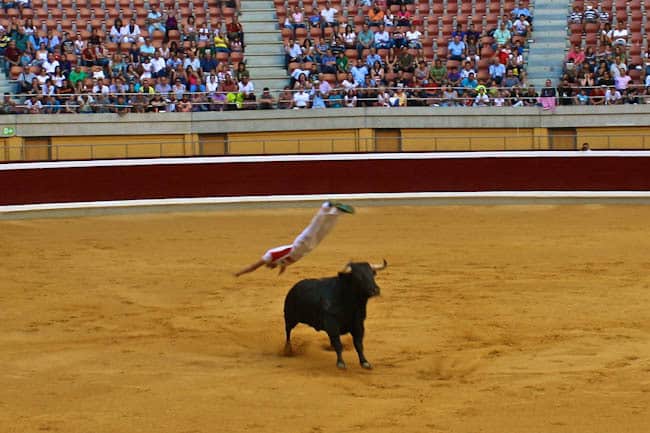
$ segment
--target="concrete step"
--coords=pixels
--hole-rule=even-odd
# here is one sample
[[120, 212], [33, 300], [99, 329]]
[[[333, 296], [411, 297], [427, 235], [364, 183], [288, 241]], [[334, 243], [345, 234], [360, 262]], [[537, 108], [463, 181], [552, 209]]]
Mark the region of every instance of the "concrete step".
[[242, 21], [242, 26], [244, 30], [247, 34], [252, 33], [263, 32], [265, 33], [276, 32], [280, 34], [278, 27], [278, 23], [275, 21], [267, 21], [265, 22], [255, 22], [243, 23]]
[[282, 43], [282, 39], [281, 34], [278, 30], [274, 30], [270, 32], [260, 32], [246, 33], [245, 38], [246, 44], [265, 43]]
[[253, 81], [256, 89], [256, 93], [259, 94], [261, 93], [264, 87], [268, 87], [270, 89], [275, 93], [279, 90], [283, 89], [285, 86], [289, 84], [289, 80], [287, 76], [286, 78], [282, 79], [258, 79]]
[[534, 47], [531, 47], [531, 51], [535, 52], [536, 54], [537, 50], [544, 49], [551, 49], [562, 50], [564, 49], [566, 45], [566, 41], [565, 40], [562, 40], [558, 41], [552, 41], [554, 42], [549, 41], [535, 42]]
[[250, 11], [246, 12], [243, 12], [239, 19], [241, 23], [265, 21], [277, 20], [277, 16], [275, 11]]
[[246, 53], [247, 64], [253, 67], [267, 66], [276, 67], [284, 67], [284, 56], [280, 55], [270, 55], [250, 54]]
[[267, 44], [249, 43], [247, 40], [246, 51], [246, 56], [255, 55], [271, 55], [275, 56], [279, 54], [283, 55], [284, 51], [282, 46], [277, 44], [277, 42], [273, 44]]
[[250, 8], [274, 8], [274, 2], [271, 0], [245, 0], [241, 1], [241, 10], [244, 11]]
[[284, 65], [281, 66], [263, 65], [261, 66], [255, 66], [255, 77], [251, 73], [252, 78], [274, 78], [272, 79], [279, 78], [288, 77], [287, 71], [284, 67]]

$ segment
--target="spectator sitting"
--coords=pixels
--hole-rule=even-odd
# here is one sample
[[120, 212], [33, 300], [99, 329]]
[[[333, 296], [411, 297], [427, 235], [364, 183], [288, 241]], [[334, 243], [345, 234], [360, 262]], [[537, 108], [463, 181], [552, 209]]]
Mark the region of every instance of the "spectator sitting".
[[550, 79], [547, 79], [545, 83], [545, 87], [542, 89], [539, 100], [544, 110], [554, 110], [556, 106], [556, 97], [557, 93], [555, 88], [553, 87]]
[[443, 65], [440, 58], [436, 58], [433, 65], [429, 71], [429, 80], [441, 85], [443, 80], [446, 79], [448, 73], [446, 66]]
[[391, 48], [394, 44], [392, 39], [389, 33], [385, 29], [385, 27], [382, 23], [379, 27], [379, 31], [374, 34], [374, 47], [377, 49], [387, 49]]
[[590, 105], [604, 105], [605, 103], [605, 89], [608, 87], [604, 85], [595, 88], [591, 90], [590, 99]]
[[580, 11], [579, 7], [575, 4], [568, 18], [568, 22], [571, 24], [581, 24], [582, 22], [582, 14]]
[[356, 46], [359, 59], [363, 57], [363, 49], [370, 49], [374, 44], [374, 33], [369, 28], [368, 24], [363, 24], [362, 30], [359, 34], [357, 38], [357, 44]]
[[522, 3], [524, 2], [520, 2], [519, 7], [517, 7], [513, 9], [511, 14], [514, 20], [515, 19], [523, 15], [526, 20], [530, 23], [532, 23], [532, 16], [530, 11], [526, 5]]
[[151, 37], [156, 29], [157, 30], [163, 33], [167, 33], [165, 27], [162, 21], [162, 15], [158, 8], [155, 4], [151, 3], [150, 6], [150, 10], [147, 15], [148, 27], [148, 33]]
[[351, 73], [355, 83], [359, 86], [361, 86], [365, 83], [366, 77], [369, 73], [367, 65], [363, 63], [362, 59], [357, 59], [356, 65], [350, 69], [350, 73]]
[[407, 41], [405, 36], [404, 33], [397, 29], [392, 33], [391, 37], [392, 43], [392, 47], [394, 47], [400, 49], [407, 46]]
[[520, 15], [518, 20], [513, 23], [513, 28], [516, 36], [521, 36], [526, 38], [530, 38], [531, 25], [526, 19], [524, 15]]
[[337, 72], [340, 73], [347, 73], [349, 69], [349, 60], [347, 56], [346, 56], [344, 52], [339, 52], [336, 57], [336, 64]]
[[403, 72], [412, 73], [414, 72], [416, 64], [415, 63], [415, 59], [413, 55], [405, 48], [403, 48], [398, 56], [398, 61], [399, 70]]
[[145, 40], [144, 44], [140, 46], [139, 51], [140, 56], [150, 57], [154, 55], [155, 49], [151, 43], [151, 41], [150, 37], [146, 37]]
[[263, 88], [263, 92], [260, 97], [260, 101], [259, 106], [260, 109], [273, 109], [274, 101], [273, 96], [272, 96], [268, 87]]
[[197, 31], [195, 23], [195, 17], [190, 15], [187, 19], [185, 24], [182, 29], [182, 40], [191, 42], [197, 40]]
[[611, 38], [613, 46], [618, 45], [626, 46], [627, 42], [628, 34], [628, 30], [624, 26], [623, 21], [618, 21], [616, 28], [612, 32], [612, 36]]
[[[136, 19], [132, 18], [128, 25], [123, 26], [120, 30], [121, 42], [133, 43], [137, 43], [141, 41], [141, 32], [139, 27], [136, 23]], [[80, 39], [80, 36], [77, 37]]]
[[249, 80], [247, 76], [244, 76], [242, 81], [238, 83], [238, 87], [239, 93], [241, 96], [237, 99], [243, 101], [241, 107], [245, 109], [251, 109], [256, 108], [256, 97], [254, 93], [254, 86], [253, 82]]
[[316, 89], [313, 96], [312, 101], [312, 107], [310, 108], [315, 109], [326, 108], [325, 99], [325, 95], [322, 95], [320, 91]]
[[474, 72], [470, 72], [468, 76], [462, 79], [461, 84], [462, 90], [462, 94], [459, 90], [459, 94], [463, 95], [464, 91], [469, 91], [469, 95], [470, 97], [474, 94], [474, 89], [476, 89], [479, 84], [475, 76]]
[[475, 88], [476, 94], [473, 102], [473, 106], [484, 107], [490, 105], [490, 100], [487, 91], [486, 87], [483, 85], [479, 85]]
[[114, 43], [118, 43], [122, 42], [121, 30], [123, 26], [122, 20], [120, 18], [116, 18], [113, 25], [110, 30], [109, 35], [109, 40]]
[[288, 109], [292, 108], [293, 104], [293, 95], [288, 86], [285, 86], [283, 91], [278, 95], [277, 106], [278, 109]]
[[367, 23], [370, 26], [380, 26], [384, 25], [384, 21], [385, 13], [376, 3], [368, 12]]
[[449, 59], [453, 60], [462, 61], [466, 58], [466, 45], [461, 39], [459, 35], [453, 37], [452, 41], [449, 42], [448, 47]]
[[493, 35], [495, 42], [496, 46], [503, 46], [507, 44], [510, 40], [512, 36], [510, 31], [506, 27], [506, 23], [502, 22], [497, 30], [494, 31]]
[[402, 4], [401, 6], [400, 4], [400, 9], [397, 15], [397, 26], [410, 27], [412, 23], [411, 20], [411, 13], [407, 10], [406, 5]]
[[336, 62], [336, 58], [333, 54], [331, 49], [328, 49], [325, 55], [321, 57], [320, 67], [320, 71], [324, 73], [335, 74], [337, 70]]
[[306, 92], [304, 87], [300, 87], [297, 92], [293, 93], [293, 108], [300, 109], [308, 108], [310, 100], [310, 95]]
[[242, 47], [245, 47], [245, 42], [243, 28], [236, 15], [232, 17], [232, 21], [226, 24], [226, 28], [227, 34], [229, 40], [233, 40], [237, 39], [237, 40], [241, 41]]
[[353, 29], [351, 25], [346, 25], [344, 33], [340, 37], [342, 40], [346, 49], [352, 49], [357, 47], [357, 36]]
[[[165, 36], [164, 40], [167, 41], [169, 40], [169, 33], [173, 30], [178, 31], [179, 29], [178, 20], [173, 10], [168, 10], [166, 13], [166, 17], [164, 26], [165, 30]], [[179, 16], [180, 18], [180, 13]]]
[[461, 77], [457, 67], [453, 66], [451, 66], [448, 71], [447, 76], [447, 81], [450, 86], [454, 88], [458, 88], [460, 85], [461, 81]]
[[374, 47], [370, 49], [370, 52], [366, 58], [366, 65], [369, 70], [375, 62], [378, 61], [383, 64], [382, 58], [377, 53], [375, 48]]
[[422, 49], [422, 44], [420, 40], [422, 33], [414, 27], [416, 26], [411, 23], [409, 31], [406, 32], [406, 37], [407, 43], [409, 48], [418, 49]]
[[503, 87], [512, 88], [510, 87], [518, 86], [520, 85], [520, 81], [518, 77], [514, 75], [514, 73], [512, 69], [508, 70], [507, 69], [506, 75], [503, 81], [502, 80]]
[[306, 28], [305, 17], [304, 19], [304, 14], [297, 3], [293, 8], [293, 10], [290, 16], [290, 23], [293, 33], [293, 38], [296, 39], [296, 29], [301, 28]]
[[215, 34], [213, 39], [213, 43], [215, 51], [218, 52], [230, 53], [231, 52], [228, 41], [227, 37], [224, 35], [219, 34]]
[[594, 8], [592, 4], [587, 4], [586, 3], [585, 8], [583, 15], [583, 22], [584, 24], [591, 23], [598, 23], [599, 21], [599, 15], [598, 11]]
[[499, 85], [501, 84], [506, 73], [506, 68], [497, 58], [493, 58], [488, 70], [491, 78], [493, 80]]

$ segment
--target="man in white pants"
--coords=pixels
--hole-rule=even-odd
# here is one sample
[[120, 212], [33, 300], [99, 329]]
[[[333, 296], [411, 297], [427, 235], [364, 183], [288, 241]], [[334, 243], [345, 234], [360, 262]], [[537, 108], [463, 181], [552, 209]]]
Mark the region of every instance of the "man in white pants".
[[280, 270], [279, 275], [283, 273], [288, 265], [294, 263], [314, 249], [324, 238], [331, 230], [335, 224], [337, 219], [341, 212], [350, 214], [354, 213], [354, 207], [336, 202], [326, 201], [321, 207], [308, 226], [299, 234], [291, 245], [286, 245], [270, 249], [265, 253], [261, 259], [243, 269], [235, 274], [236, 277], [254, 271], [264, 265], [270, 268], [275, 268], [280, 265]]

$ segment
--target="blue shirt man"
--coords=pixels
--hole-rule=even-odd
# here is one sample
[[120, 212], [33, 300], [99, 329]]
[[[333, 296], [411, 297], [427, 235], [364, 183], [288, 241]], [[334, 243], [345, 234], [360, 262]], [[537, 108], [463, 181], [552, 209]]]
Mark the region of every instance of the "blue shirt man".
[[465, 43], [461, 40], [459, 35], [456, 35], [453, 40], [449, 42], [448, 47], [448, 51], [450, 59], [462, 61], [464, 58], [464, 54], [466, 47]]
[[368, 68], [362, 63], [360, 59], [358, 59], [357, 64], [350, 69], [350, 73], [351, 73], [355, 83], [361, 87], [365, 83], [365, 79], [368, 74]]
[[371, 69], [373, 64], [374, 65], [375, 61], [379, 61], [383, 66], [383, 62], [381, 56], [379, 56], [376, 52], [375, 48], [370, 48], [370, 52], [366, 58], [366, 66]]

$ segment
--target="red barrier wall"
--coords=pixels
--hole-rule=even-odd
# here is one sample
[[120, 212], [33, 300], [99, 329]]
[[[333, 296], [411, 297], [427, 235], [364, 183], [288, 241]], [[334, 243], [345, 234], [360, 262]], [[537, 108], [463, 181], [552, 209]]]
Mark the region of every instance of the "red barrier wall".
[[434, 154], [416, 159], [401, 159], [399, 154], [391, 155], [391, 159], [366, 159], [287, 161], [261, 158], [257, 161], [238, 162], [235, 158], [230, 158], [231, 162], [214, 161], [195, 163], [189, 160], [171, 164], [162, 164], [153, 159], [149, 165], [120, 165], [108, 166], [40, 168], [17, 169], [0, 166], [0, 205], [167, 198], [215, 197], [261, 195], [426, 192], [493, 191], [650, 191], [650, 156], [629, 157], [601, 156], [596, 157], [572, 153], [571, 156], [478, 157], [474, 154], [450, 158]]

